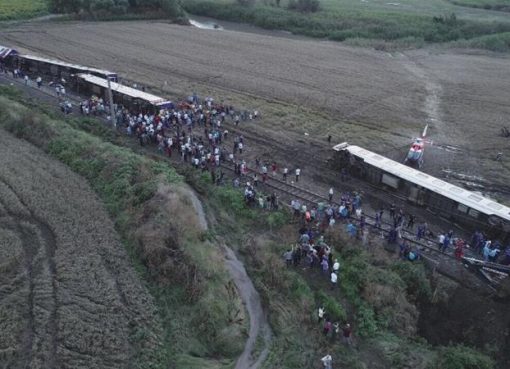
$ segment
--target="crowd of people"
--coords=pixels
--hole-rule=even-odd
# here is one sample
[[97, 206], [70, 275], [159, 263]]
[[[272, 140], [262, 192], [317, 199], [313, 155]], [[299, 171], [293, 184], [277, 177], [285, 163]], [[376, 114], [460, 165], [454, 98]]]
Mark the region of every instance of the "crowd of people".
[[[262, 162], [257, 158], [252, 168], [248, 169], [248, 164], [242, 155], [247, 148], [244, 135], [231, 135], [224, 125], [226, 119], [238, 126], [241, 122], [259, 119], [259, 111], [236, 110], [233, 106], [215, 103], [214, 99], [207, 97], [202, 101], [195, 93], [173, 109], [162, 109], [157, 112], [134, 113], [119, 106], [114, 105], [115, 117], [111, 117], [109, 105], [101, 97], [93, 96], [80, 104], [80, 113], [87, 116], [104, 116], [108, 121], [113, 119], [116, 125], [124, 128], [128, 135], [136, 136], [141, 145], [152, 143], [169, 156], [176, 152], [183, 162], [188, 162], [195, 168], [210, 172], [213, 182], [220, 184], [224, 183], [224, 173], [221, 169], [221, 163], [228, 161], [233, 163], [237, 177], [233, 182], [234, 186], [240, 187], [244, 176], [250, 172], [254, 173], [251, 181], [246, 182], [244, 194], [247, 202], [263, 208], [278, 209], [278, 198], [275, 193], [263, 196], [256, 193], [259, 182], [266, 182], [270, 174], [274, 176], [281, 175], [283, 180], [287, 182], [288, 174], [293, 173], [295, 182], [299, 182], [301, 170], [298, 166], [291, 171], [286, 167], [279, 169], [276, 162]], [[329, 204], [320, 202], [316, 207], [309, 209], [298, 200], [293, 200], [291, 206], [296, 216], [302, 216], [308, 223], [318, 222], [321, 232], [338, 222], [346, 223], [346, 232], [352, 237], [362, 241], [364, 245], [369, 245], [369, 223], [361, 207], [361, 194], [356, 192], [352, 193], [341, 193], [339, 205], [332, 205], [334, 192], [332, 187], [328, 193]], [[469, 243], [461, 238], [453, 236], [453, 231], [438, 234], [437, 241], [439, 250], [446, 253], [452, 253], [460, 260], [469, 249], [487, 261], [510, 264], [510, 247], [504, 247], [497, 241], [492, 242], [480, 231], [475, 232]], [[388, 242], [399, 244], [401, 258], [413, 261], [420, 258], [419, 250], [403, 240], [402, 231], [413, 232], [416, 220], [414, 215], [407, 213], [392, 204], [389, 208], [389, 221], [392, 226], [386, 236]], [[60, 109], [67, 114], [72, 111], [72, 105], [66, 98], [65, 81], [49, 82], [49, 86], [55, 89], [55, 93], [60, 99]], [[12, 73], [12, 77], [23, 79], [28, 86], [34, 82], [40, 88], [44, 82], [39, 75], [33, 80], [19, 68], [10, 70], [0, 65], [0, 72]], [[417, 224], [415, 237], [418, 241], [425, 237], [434, 238], [433, 234], [426, 223]], [[384, 210], [375, 211], [370, 225], [377, 229], [381, 229]], [[203, 135], [197, 135], [195, 128], [203, 129]], [[232, 136], [234, 140], [226, 140]]]

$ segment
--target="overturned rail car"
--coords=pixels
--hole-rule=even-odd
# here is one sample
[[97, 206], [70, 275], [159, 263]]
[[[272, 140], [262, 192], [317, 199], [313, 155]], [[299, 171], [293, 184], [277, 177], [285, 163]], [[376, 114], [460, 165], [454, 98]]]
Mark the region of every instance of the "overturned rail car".
[[481, 230], [493, 237], [505, 242], [510, 242], [510, 208], [491, 199], [434, 177], [358, 146], [342, 143], [333, 147], [336, 156], [335, 161], [351, 175], [362, 179], [372, 184], [380, 186], [388, 191], [397, 193], [413, 204], [425, 207], [447, 218], [456, 223], [475, 229]]
[[18, 68], [26, 73], [37, 74], [45, 76], [50, 76], [57, 79], [62, 79], [69, 80], [75, 75], [81, 73], [89, 74], [116, 82], [118, 78], [117, 73], [106, 70], [70, 63], [63, 61], [35, 55], [20, 53], [17, 50], [6, 47], [0, 46], [0, 61], [6, 66], [13, 69]]
[[[174, 104], [170, 100], [142, 91], [111, 81], [110, 85], [112, 92], [114, 102], [130, 109], [137, 111], [148, 111], [157, 112], [161, 109], [170, 109], [174, 108]], [[75, 84], [73, 88], [80, 93], [93, 94], [98, 95], [108, 101], [108, 80], [89, 74], [78, 74], [74, 80]]]

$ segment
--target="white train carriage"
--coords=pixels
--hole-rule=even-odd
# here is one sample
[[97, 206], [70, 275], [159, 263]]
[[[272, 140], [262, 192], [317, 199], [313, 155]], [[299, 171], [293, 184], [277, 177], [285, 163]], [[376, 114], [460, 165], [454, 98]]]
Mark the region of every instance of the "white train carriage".
[[408, 201], [428, 208], [459, 223], [489, 231], [494, 235], [504, 240], [510, 240], [510, 208], [491, 199], [442, 180], [355, 145], [350, 145], [346, 143], [336, 145], [333, 149], [340, 154], [340, 159], [344, 166], [348, 168], [351, 174], [405, 196]]
[[[174, 104], [170, 100], [127, 86], [112, 81], [110, 84], [113, 96], [114, 102], [130, 108], [134, 108], [137, 110], [144, 110], [148, 109], [154, 111], [165, 108], [169, 109], [174, 108]], [[82, 93], [86, 92], [103, 97], [108, 102], [108, 97], [107, 93], [108, 89], [108, 80], [89, 74], [78, 74], [76, 89]]]
[[106, 70], [70, 63], [63, 61], [39, 56], [35, 55], [15, 53], [11, 52], [7, 58], [10, 59], [8, 64], [12, 67], [18, 67], [25, 71], [34, 74], [50, 75], [58, 79], [63, 78], [67, 80], [71, 79], [72, 76], [81, 73], [85, 73], [104, 78], [108, 78], [112, 81], [117, 81], [118, 77], [117, 73]]

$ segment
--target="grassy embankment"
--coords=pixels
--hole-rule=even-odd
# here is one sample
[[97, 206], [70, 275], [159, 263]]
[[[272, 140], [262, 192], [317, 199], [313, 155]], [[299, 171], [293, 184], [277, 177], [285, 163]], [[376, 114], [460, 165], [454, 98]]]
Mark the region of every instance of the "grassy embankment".
[[111, 131], [102, 127], [97, 121], [60, 120], [51, 114], [51, 110], [41, 111], [35, 106], [26, 107], [5, 97], [20, 99], [11, 89], [2, 89], [0, 100], [0, 121], [2, 127], [40, 147], [88, 180], [105, 205], [132, 258], [133, 263], [155, 300], [161, 320], [161, 346], [157, 352], [148, 351], [143, 347], [145, 331], [133, 332], [132, 341], [140, 346], [134, 367], [141, 368], [230, 368], [234, 360], [242, 350], [246, 334], [246, 322], [241, 303], [222, 263], [221, 255], [206, 233], [199, 231], [198, 222], [184, 180], [170, 166], [134, 153], [128, 149], [116, 146], [87, 132], [92, 131], [103, 137], [111, 137]]
[[490, 10], [506, 12], [510, 12], [510, 0], [450, 0], [450, 2], [456, 5], [461, 6]]
[[48, 13], [47, 0], [0, 0], [0, 21], [9, 20], [25, 19], [30, 18]]
[[[326, 240], [334, 249], [335, 257], [339, 259], [341, 266], [339, 290], [331, 290], [327, 278], [316, 271], [306, 271], [301, 268], [285, 268], [280, 255], [291, 247], [296, 235], [297, 225], [288, 222], [283, 215], [275, 214], [268, 227], [267, 220], [261, 222], [253, 211], [244, 207], [239, 195], [232, 192], [228, 197], [209, 195], [208, 206], [215, 211], [217, 222], [215, 233], [225, 238], [230, 245], [237, 245], [237, 251], [243, 256], [247, 269], [269, 312], [270, 323], [274, 334], [270, 356], [263, 368], [270, 369], [287, 368], [302, 369], [316, 367], [320, 356], [328, 352], [348, 368], [369, 368], [374, 357], [386, 368], [444, 369], [493, 368], [493, 361], [475, 350], [463, 346], [431, 347], [416, 334], [417, 305], [430, 299], [433, 291], [423, 265], [395, 261], [380, 250], [373, 254], [364, 250], [358, 242], [332, 233], [326, 235]], [[321, 335], [322, 326], [316, 323], [316, 308], [322, 304], [331, 318], [342, 323], [351, 322], [355, 328], [355, 349], [350, 349]], [[203, 179], [198, 179], [198, 187], [207, 189]], [[226, 200], [232, 205], [227, 210], [224, 205]]]
[[[3, 97], [0, 101], [0, 121], [3, 127], [41, 147], [88, 179], [109, 210], [141, 276], [145, 279], [158, 304], [165, 335], [159, 357], [141, 357], [140, 367], [168, 367], [170, 362], [177, 362], [176, 368], [228, 368], [239, 351], [239, 334], [232, 334], [238, 304], [228, 293], [228, 284], [214, 245], [216, 239], [223, 239], [244, 257], [249, 273], [267, 308], [274, 337], [269, 358], [263, 367], [269, 369], [318, 367], [318, 359], [328, 350], [336, 359], [352, 368], [366, 368], [375, 359], [387, 368], [448, 369], [493, 368], [490, 359], [473, 350], [460, 346], [432, 348], [416, 336], [416, 304], [429, 298], [432, 291], [422, 266], [391, 260], [381, 250], [373, 255], [363, 250], [356, 242], [329, 233], [327, 237], [341, 263], [340, 286], [336, 291], [330, 290], [325, 277], [314, 272], [282, 267], [281, 254], [296, 236], [296, 224], [289, 224], [286, 212], [268, 213], [245, 207], [240, 193], [228, 187], [220, 188], [211, 185], [208, 177], [187, 170], [187, 179], [204, 198], [206, 207], [213, 220], [213, 229], [206, 234], [193, 232], [178, 213], [185, 213], [186, 201], [174, 203], [174, 216], [186, 232], [168, 239], [167, 247], [179, 254], [170, 261], [180, 272], [192, 268], [195, 272], [181, 280], [161, 265], [149, 266], [164, 255], [164, 248], [155, 250], [157, 258], [152, 259], [144, 246], [143, 224], [167, 237], [157, 226], [171, 227], [174, 233], [176, 224], [163, 218], [158, 206], [164, 199], [158, 189], [162, 183], [178, 193], [183, 181], [167, 163], [152, 160], [110, 143], [119, 139], [110, 131], [93, 120], [70, 120], [65, 122], [31, 111]], [[357, 350], [349, 349], [322, 336], [314, 315], [315, 307], [324, 304], [331, 318], [342, 322], [348, 321], [354, 324]], [[198, 283], [189, 283], [193, 276], [198, 276]], [[175, 279], [181, 284], [164, 283]], [[147, 217], [156, 221], [147, 224]], [[184, 217], [190, 221], [191, 213]], [[154, 237], [149, 241], [158, 243]]]
[[[305, 14], [285, 9], [285, 1], [280, 8], [259, 2], [252, 6], [244, 6], [230, 0], [223, 1], [203, 0], [184, 0], [181, 5], [189, 13], [225, 20], [252, 24], [266, 29], [285, 30], [298, 34], [314, 37], [346, 42], [351, 45], [368, 46], [383, 50], [398, 48], [420, 47], [426, 44], [459, 41], [464, 42], [463, 47], [474, 47], [503, 52], [510, 50], [510, 20], [497, 16], [484, 16], [481, 9], [480, 20], [471, 14], [463, 16], [462, 7], [457, 7], [447, 2], [431, 0], [424, 2], [412, 2], [403, 7], [372, 3], [361, 3], [350, 1], [325, 1], [317, 13]], [[451, 13], [457, 14], [452, 18]]]

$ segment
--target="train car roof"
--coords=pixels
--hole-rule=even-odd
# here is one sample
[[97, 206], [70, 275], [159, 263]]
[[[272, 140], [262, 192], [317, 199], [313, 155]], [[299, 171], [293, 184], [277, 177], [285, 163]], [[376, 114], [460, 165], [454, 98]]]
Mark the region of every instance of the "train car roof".
[[30, 60], [42, 62], [61, 66], [70, 68], [79, 69], [85, 72], [92, 72], [102, 74], [106, 76], [117, 76], [116, 73], [91, 67], [84, 66], [70, 63], [59, 60], [42, 57], [34, 55], [20, 54], [20, 57]]
[[[144, 92], [115, 82], [110, 82], [112, 91], [138, 99], [145, 101], [155, 106], [166, 107], [172, 105], [172, 102], [168, 100], [149, 93]], [[78, 74], [78, 77], [88, 82], [99, 86], [104, 88], [108, 88], [108, 80], [93, 75], [87, 74]]]
[[4, 59], [10, 55], [12, 54], [15, 55], [17, 54], [17, 51], [14, 49], [6, 47], [0, 45], [0, 59]]
[[341, 151], [346, 150], [353, 155], [363, 159], [367, 163], [395, 176], [430, 190], [466, 206], [488, 215], [496, 215], [506, 220], [510, 220], [510, 208], [491, 199], [474, 192], [459, 187], [395, 161], [355, 145], [348, 145], [344, 143], [332, 147], [336, 151]]

